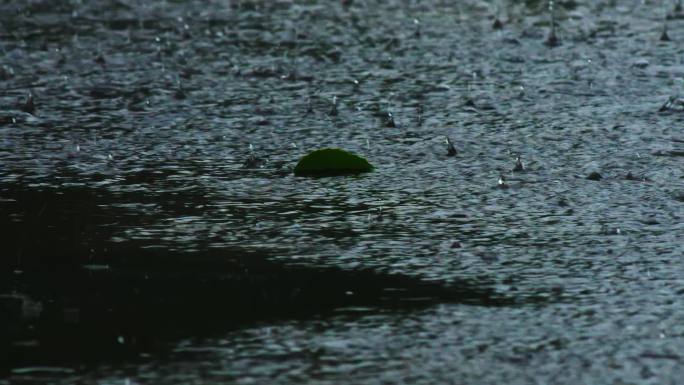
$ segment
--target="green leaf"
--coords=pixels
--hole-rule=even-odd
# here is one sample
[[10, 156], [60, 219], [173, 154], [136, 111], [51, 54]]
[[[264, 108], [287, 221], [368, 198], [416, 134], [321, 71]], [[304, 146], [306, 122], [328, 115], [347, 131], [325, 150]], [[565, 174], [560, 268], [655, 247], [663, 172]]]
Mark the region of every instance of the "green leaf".
[[330, 176], [356, 174], [373, 170], [373, 166], [365, 159], [344, 150], [331, 148], [326, 148], [311, 152], [302, 158], [298, 163], [294, 169], [294, 174], [298, 176]]

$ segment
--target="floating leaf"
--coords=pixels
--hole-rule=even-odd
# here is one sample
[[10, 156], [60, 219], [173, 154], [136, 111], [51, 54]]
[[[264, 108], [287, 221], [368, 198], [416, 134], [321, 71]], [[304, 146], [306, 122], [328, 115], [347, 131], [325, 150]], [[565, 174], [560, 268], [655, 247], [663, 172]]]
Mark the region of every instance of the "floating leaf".
[[331, 148], [327, 148], [314, 151], [303, 157], [298, 163], [294, 169], [294, 174], [298, 176], [328, 176], [356, 174], [373, 170], [373, 166], [365, 159], [344, 150]]

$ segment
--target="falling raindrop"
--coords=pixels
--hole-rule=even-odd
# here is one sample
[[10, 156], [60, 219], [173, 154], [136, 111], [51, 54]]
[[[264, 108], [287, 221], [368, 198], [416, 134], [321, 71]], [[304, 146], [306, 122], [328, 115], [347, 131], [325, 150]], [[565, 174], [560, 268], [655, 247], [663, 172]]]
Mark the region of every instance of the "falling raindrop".
[[663, 23], [663, 27], [662, 32], [660, 36], [660, 41], [671, 41], [671, 38], [669, 37], [668, 30], [668, 26], [667, 21], [666, 19]]
[[307, 106], [306, 115], [307, 115], [314, 112], [312, 100], [312, 98], [310, 95], [307, 99]]
[[424, 120], [423, 115], [424, 111], [423, 106], [421, 103], [420, 105], [418, 105], [416, 109], [417, 115], [417, 124], [418, 126], [422, 126]]
[[36, 109], [33, 96], [32, 93], [29, 93], [24, 103], [22, 104], [21, 109], [22, 111], [27, 113], [32, 114], [34, 113]]
[[391, 112], [387, 112], [385, 124], [385, 126], [391, 128], [395, 128], [396, 126], [396, 124], [392, 113]]
[[447, 156], [451, 157], [456, 155], [457, 153], [457, 151], [454, 146], [452, 141], [451, 141], [449, 137], [446, 137], [447, 151]]
[[333, 96], [331, 110], [329, 114], [331, 115], [329, 116], [337, 116], [338, 114], [338, 107], [337, 109], [338, 100], [337, 96]]
[[521, 172], [525, 170], [525, 168], [520, 155], [517, 155], [516, 158], [516, 163], [513, 169], [513, 172]]
[[505, 189], [509, 188], [509, 187], [504, 176], [502, 175], [500, 175], [497, 183], [497, 187], [501, 189]]
[[556, 26], [556, 19], [554, 5], [554, 0], [548, 0], [548, 8], [550, 16], [551, 21], [551, 27], [550, 32], [545, 42], [546, 45], [550, 47], [555, 47], [560, 45], [560, 41], [557, 36], [556, 31], [557, 27]]
[[177, 81], [177, 87], [174, 93], [174, 98], [178, 99], [179, 100], [185, 99], [187, 95], [186, 94], [181, 81], [179, 78]]

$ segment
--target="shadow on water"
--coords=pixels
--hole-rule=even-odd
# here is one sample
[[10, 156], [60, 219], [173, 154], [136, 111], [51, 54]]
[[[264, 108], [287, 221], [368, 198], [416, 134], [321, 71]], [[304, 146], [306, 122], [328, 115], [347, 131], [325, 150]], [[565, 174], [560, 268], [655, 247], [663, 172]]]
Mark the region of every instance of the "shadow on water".
[[[3, 187], [2, 211], [10, 214], [2, 217], [1, 226], [8, 235], [5, 250], [15, 258], [4, 258], [0, 282], [0, 334], [0, 360], [5, 370], [31, 365], [94, 364], [103, 360], [132, 359], [152, 353], [163, 353], [170, 343], [181, 337], [210, 335], [261, 321], [324, 315], [343, 307], [364, 307], [406, 310], [443, 302], [451, 302], [482, 306], [512, 306], [545, 300], [541, 298], [521, 300], [495, 292], [487, 282], [467, 279], [448, 285], [399, 274], [381, 273], [367, 268], [352, 270], [331, 267], [295, 266], [272, 261], [267, 252], [256, 253], [236, 248], [195, 252], [182, 252], [146, 245], [139, 241], [111, 242], [113, 220], [124, 221], [131, 216], [113, 203], [126, 201], [125, 195], [113, 195], [89, 188], [33, 189], [15, 185]], [[183, 200], [197, 199], [186, 195]], [[128, 219], [142, 221], [139, 217]]]

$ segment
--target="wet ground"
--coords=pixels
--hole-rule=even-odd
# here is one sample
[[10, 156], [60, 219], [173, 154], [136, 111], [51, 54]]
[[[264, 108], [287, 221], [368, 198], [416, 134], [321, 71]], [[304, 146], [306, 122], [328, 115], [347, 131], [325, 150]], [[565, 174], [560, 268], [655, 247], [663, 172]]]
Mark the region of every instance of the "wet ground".
[[[154, 384], [247, 383], [576, 384], [675, 384], [684, 372], [684, 314], [679, 299], [684, 289], [684, 132], [684, 103], [676, 97], [684, 88], [684, 20], [673, 2], [564, 1], [555, 4], [559, 45], [549, 45], [550, 18], [545, 2], [411, 1], [208, 2], [46, 1], [0, 3], [0, 221], [2, 232], [0, 303], [1, 384], [46, 383]], [[302, 178], [291, 175], [297, 160], [311, 149], [341, 147], [364, 156], [377, 168], [371, 173], [350, 177]], [[453, 140], [457, 153], [447, 157], [446, 136]], [[519, 154], [526, 169], [513, 172]], [[507, 188], [497, 186], [502, 175]]]

